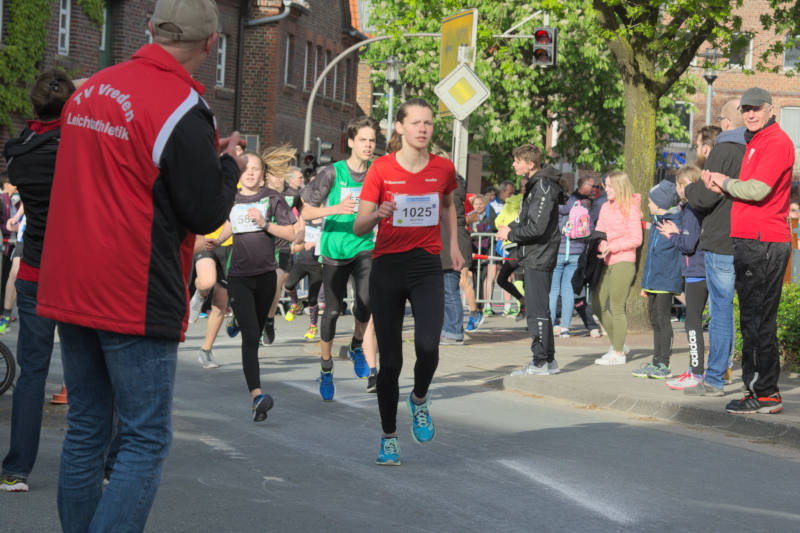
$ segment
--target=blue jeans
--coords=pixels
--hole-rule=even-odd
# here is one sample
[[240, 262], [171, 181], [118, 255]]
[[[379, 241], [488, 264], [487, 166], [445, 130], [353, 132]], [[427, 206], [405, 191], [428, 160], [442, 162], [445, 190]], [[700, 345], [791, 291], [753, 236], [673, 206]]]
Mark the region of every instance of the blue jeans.
[[572, 278], [577, 268], [580, 254], [571, 254], [568, 259], [565, 254], [559, 254], [550, 287], [549, 298], [549, 303], [551, 323], [555, 325], [555, 319], [558, 297], [561, 296], [561, 316], [560, 327], [569, 329], [574, 305], [574, 292], [572, 284]]
[[39, 317], [36, 312], [38, 283], [18, 279], [15, 284], [18, 293], [17, 300], [19, 316], [19, 330], [17, 348], [17, 361], [20, 368], [20, 372], [13, 395], [10, 441], [10, 449], [2, 464], [2, 472], [27, 478], [32, 471], [38, 451], [41, 428], [46, 379], [48, 375], [54, 340], [55, 322], [49, 319]]
[[706, 251], [705, 256], [706, 279], [709, 295], [710, 322], [709, 327], [709, 349], [705, 380], [709, 385], [719, 388], [724, 387], [724, 377], [728, 367], [728, 362], [733, 350], [735, 330], [733, 308], [733, 301], [735, 290], [734, 256], [718, 254]]
[[[64, 533], [93, 532], [139, 532], [143, 530], [160, 481], [161, 472], [171, 444], [171, 408], [177, 357], [177, 342], [115, 333], [59, 323], [65, 381], [69, 396], [68, 428], [65, 435], [61, 458], [58, 486], [58, 509]], [[119, 416], [120, 446], [108, 487], [103, 491], [104, 457], [111, 441], [114, 403], [117, 407]]]
[[457, 340], [463, 340], [464, 335], [463, 328], [463, 309], [459, 284], [460, 278], [460, 273], [453, 270], [443, 270], [444, 292], [444, 318], [441, 336]]

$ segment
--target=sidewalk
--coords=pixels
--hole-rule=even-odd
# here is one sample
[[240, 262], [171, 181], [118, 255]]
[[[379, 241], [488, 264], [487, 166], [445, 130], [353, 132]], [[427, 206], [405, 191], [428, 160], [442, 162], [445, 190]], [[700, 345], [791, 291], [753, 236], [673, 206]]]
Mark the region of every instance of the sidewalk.
[[[516, 322], [511, 318], [489, 317], [461, 346], [440, 346], [440, 364], [435, 381], [463, 379], [480, 382], [499, 389], [568, 401], [575, 406], [590, 409], [614, 409], [644, 417], [663, 419], [689, 425], [727, 431], [761, 442], [773, 443], [800, 449], [800, 375], [783, 372], [780, 386], [784, 408], [784, 412], [773, 415], [731, 415], [723, 408], [732, 399], [739, 398], [743, 393], [740, 367], [735, 363], [732, 384], [725, 387], [726, 395], [721, 398], [691, 397], [667, 387], [662, 380], [635, 378], [630, 372], [652, 358], [652, 337], [649, 332], [628, 335], [626, 342], [631, 348], [627, 364], [616, 366], [596, 366], [593, 360], [608, 351], [609, 342], [607, 337], [574, 336], [569, 338], [556, 338], [556, 359], [561, 369], [558, 375], [513, 377], [509, 374], [530, 361], [530, 341], [523, 322]], [[682, 323], [673, 323], [675, 334], [671, 367], [676, 376], [689, 368], [686, 337]], [[578, 330], [576, 335], [584, 335], [586, 330]]]

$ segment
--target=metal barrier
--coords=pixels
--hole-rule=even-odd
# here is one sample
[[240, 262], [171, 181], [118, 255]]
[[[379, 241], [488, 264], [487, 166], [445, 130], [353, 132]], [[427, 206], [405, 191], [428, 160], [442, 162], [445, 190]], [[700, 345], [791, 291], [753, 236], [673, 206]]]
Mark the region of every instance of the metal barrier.
[[[478, 253], [473, 253], [473, 261], [475, 261], [475, 267], [476, 303], [480, 303], [492, 305], [495, 304], [503, 305], [507, 302], [503, 297], [503, 291], [501, 291], [499, 298], [492, 298], [494, 292], [488, 297], [482, 297], [483, 285], [481, 282], [481, 275], [482, 267], [490, 265], [499, 264], [509, 259], [496, 255], [496, 234], [488, 232], [473, 232], [470, 236], [473, 242], [477, 239], [478, 245]], [[488, 239], [489, 245], [489, 254], [482, 254], [484, 239]], [[493, 279], [490, 286], [496, 286]]]

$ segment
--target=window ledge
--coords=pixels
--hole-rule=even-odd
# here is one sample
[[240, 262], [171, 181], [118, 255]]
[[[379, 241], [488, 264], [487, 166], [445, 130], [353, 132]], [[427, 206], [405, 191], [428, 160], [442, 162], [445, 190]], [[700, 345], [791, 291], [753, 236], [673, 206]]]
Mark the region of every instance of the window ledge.
[[230, 100], [234, 98], [235, 94], [235, 89], [227, 88], [223, 86], [215, 86], [215, 95], [217, 99], [222, 100]]

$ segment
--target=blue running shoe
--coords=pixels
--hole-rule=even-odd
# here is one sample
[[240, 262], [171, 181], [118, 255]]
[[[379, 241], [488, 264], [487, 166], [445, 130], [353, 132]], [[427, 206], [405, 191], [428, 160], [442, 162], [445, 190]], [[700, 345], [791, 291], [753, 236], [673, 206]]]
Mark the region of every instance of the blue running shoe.
[[407, 405], [412, 421], [412, 435], [415, 441], [420, 444], [432, 441], [435, 435], [435, 428], [429, 413], [430, 400], [426, 400], [424, 404], [418, 405], [413, 402], [410, 393], [407, 399]]
[[380, 449], [376, 462], [376, 464], [381, 465], [395, 466], [401, 464], [399, 455], [400, 453], [399, 441], [397, 437], [390, 437], [386, 438], [382, 438]]
[[228, 320], [226, 326], [226, 330], [229, 337], [234, 337], [240, 332], [235, 316], [231, 316]]
[[354, 371], [356, 376], [361, 379], [365, 379], [369, 377], [370, 373], [370, 368], [366, 361], [365, 356], [361, 347], [353, 349], [348, 347], [348, 358], [352, 360], [354, 365]]
[[471, 332], [476, 331], [483, 321], [484, 320], [484, 316], [479, 310], [474, 313], [470, 314], [467, 325], [465, 329], [466, 332]]
[[274, 402], [270, 395], [266, 394], [260, 394], [253, 399], [253, 405], [252, 409], [254, 422], [261, 422], [267, 418], [267, 412], [274, 406]]
[[332, 401], [334, 396], [335, 388], [333, 380], [333, 375], [332, 371], [321, 371], [319, 380], [320, 384], [319, 389], [321, 397], [325, 401]]

